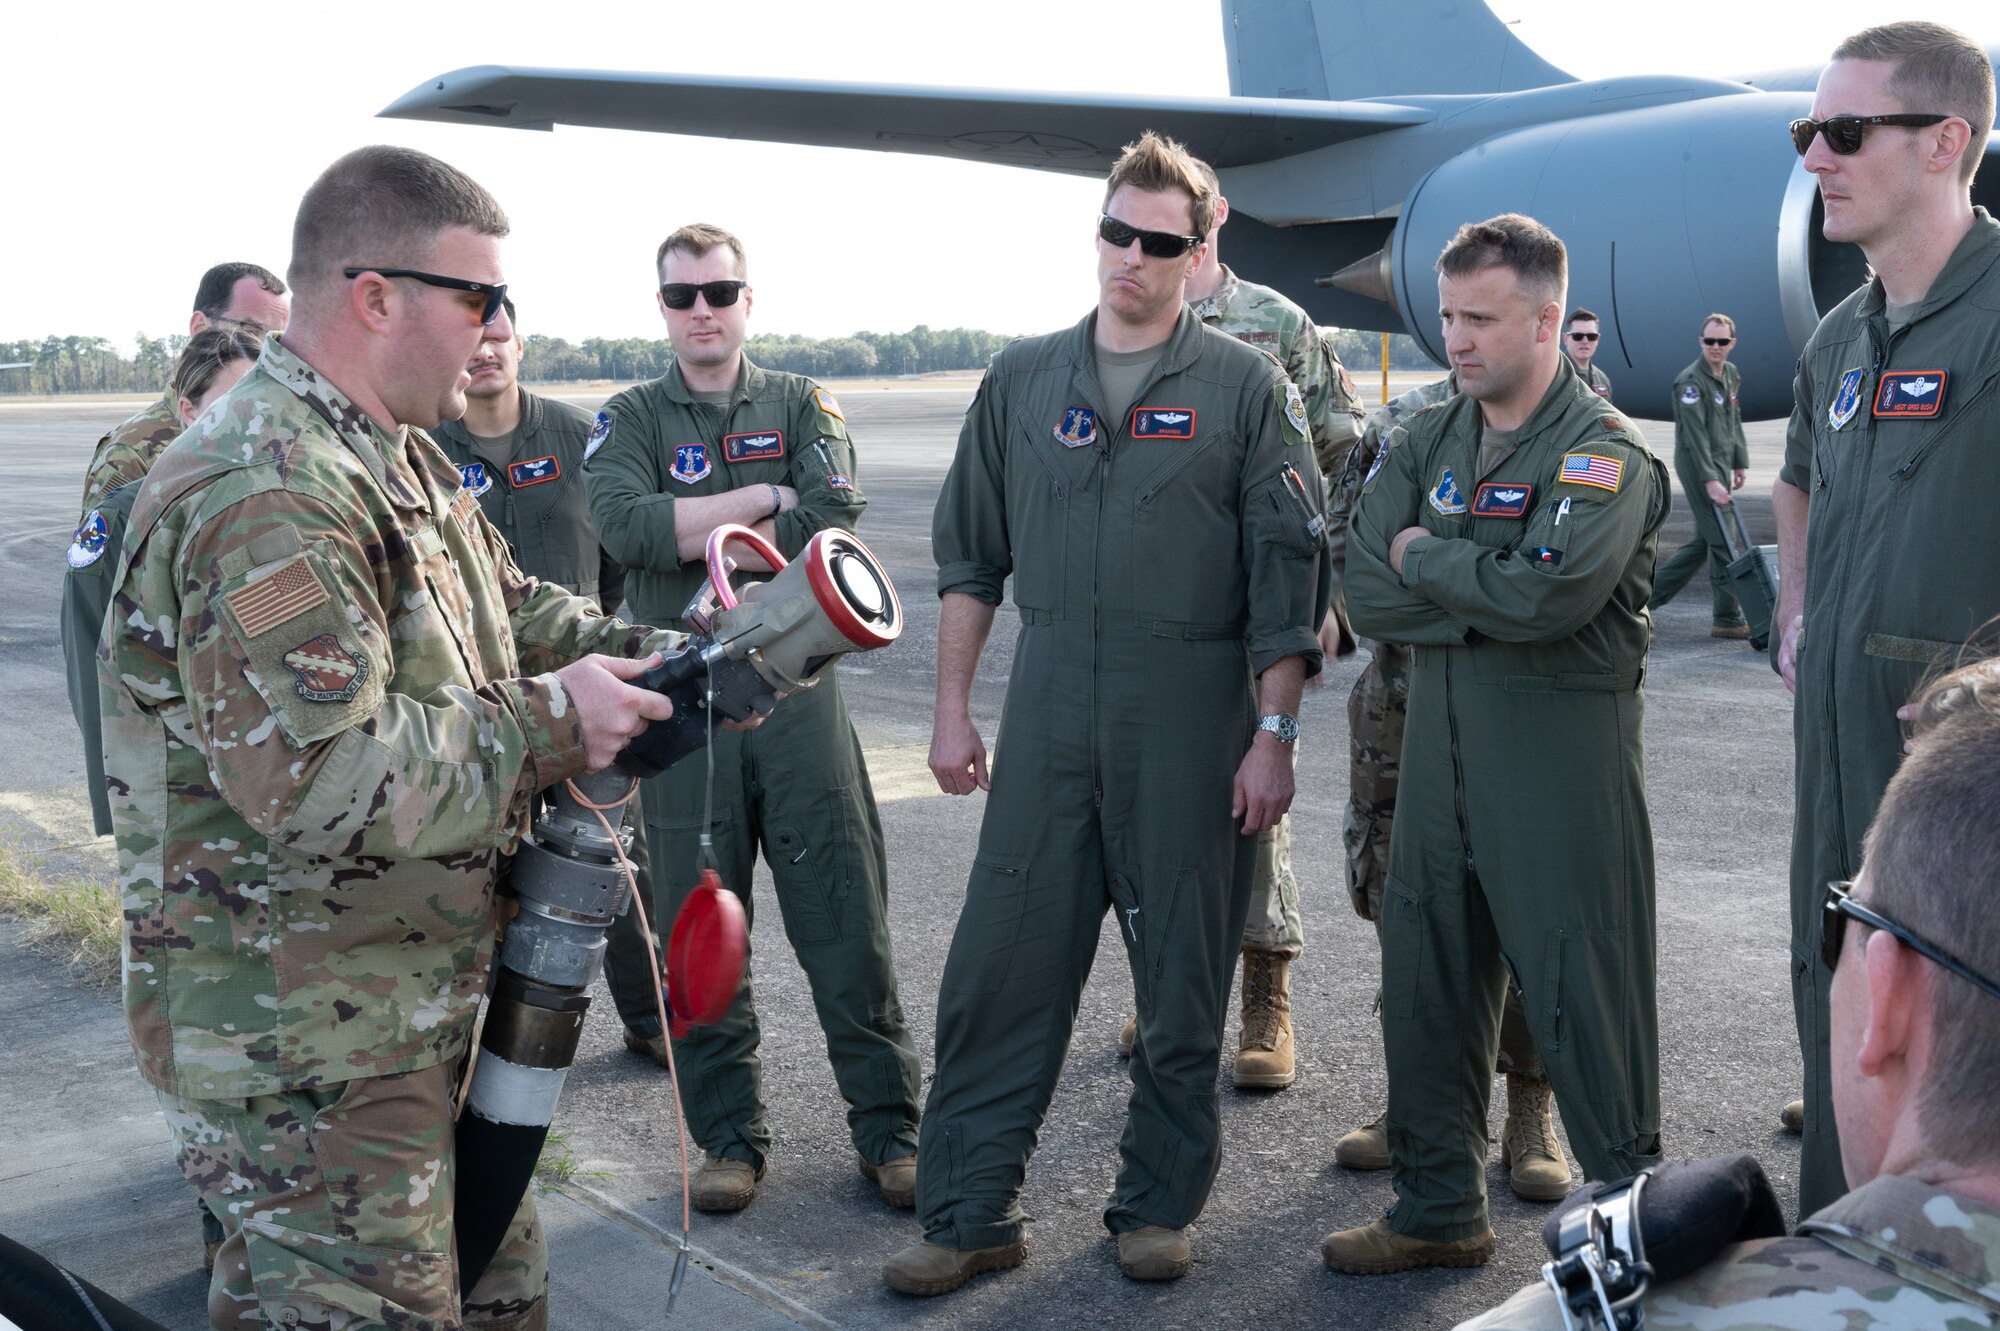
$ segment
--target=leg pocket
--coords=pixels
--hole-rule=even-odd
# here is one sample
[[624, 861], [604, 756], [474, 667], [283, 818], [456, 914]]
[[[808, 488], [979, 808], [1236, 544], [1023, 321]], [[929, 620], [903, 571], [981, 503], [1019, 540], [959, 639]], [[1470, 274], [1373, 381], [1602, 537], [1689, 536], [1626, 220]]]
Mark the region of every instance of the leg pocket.
[[991, 995], [1007, 991], [1014, 980], [1012, 966], [1028, 899], [1031, 875], [1028, 860], [984, 855], [975, 857], [962, 908], [946, 964], [940, 989], [970, 995]]
[[446, 1331], [459, 1325], [453, 1298], [456, 1284], [449, 1253], [413, 1251], [333, 1240], [324, 1235], [296, 1231], [264, 1220], [250, 1219], [242, 1224], [246, 1255], [259, 1305], [271, 1325], [341, 1326], [353, 1320], [420, 1331]]
[[1382, 958], [1382, 1003], [1384, 1012], [1392, 1017], [1411, 1018], [1417, 1015], [1418, 1000], [1423, 988], [1422, 962], [1425, 952], [1425, 919], [1418, 893], [1391, 873], [1386, 878], [1379, 923]]
[[765, 847], [787, 933], [796, 945], [833, 942], [843, 937], [845, 909], [849, 894], [848, 854], [852, 830], [845, 815], [852, 796], [845, 788], [836, 788], [817, 800], [808, 817], [769, 826]]

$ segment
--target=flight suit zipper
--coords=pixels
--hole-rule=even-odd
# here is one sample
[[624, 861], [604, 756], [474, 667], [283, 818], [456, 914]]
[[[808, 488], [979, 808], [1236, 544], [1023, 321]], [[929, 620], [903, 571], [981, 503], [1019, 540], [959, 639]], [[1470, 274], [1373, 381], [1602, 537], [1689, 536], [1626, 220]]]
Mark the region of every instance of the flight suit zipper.
[[1105, 493], [1108, 487], [1109, 441], [1109, 435], [1099, 448], [1099, 471], [1093, 544], [1092, 591], [1092, 638], [1090, 723], [1093, 807], [1101, 811], [1103, 804], [1102, 775], [1099, 750], [1098, 690], [1101, 659], [1101, 596], [1100, 577]]

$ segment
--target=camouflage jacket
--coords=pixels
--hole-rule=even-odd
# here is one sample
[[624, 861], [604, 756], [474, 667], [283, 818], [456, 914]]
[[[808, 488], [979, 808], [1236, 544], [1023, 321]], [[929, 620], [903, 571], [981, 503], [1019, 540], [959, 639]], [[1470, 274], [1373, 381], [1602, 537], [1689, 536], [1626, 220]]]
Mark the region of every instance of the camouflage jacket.
[[123, 900], [125, 1007], [141, 1075], [156, 1086], [196, 1099], [249, 1096], [423, 1068], [462, 1053], [483, 986], [494, 923], [495, 862], [524, 826], [534, 792], [585, 768], [581, 725], [554, 670], [593, 650], [636, 656], [659, 640], [519, 571], [455, 469], [421, 431], [385, 432], [272, 334], [251, 374], [159, 459], [139, 489], [99, 659], [105, 752]]
[[168, 445], [184, 430], [178, 412], [178, 399], [170, 388], [163, 397], [101, 437], [88, 466], [80, 513], [87, 514], [110, 491], [144, 477]]
[[[1884, 1176], [1860, 1188], [1802, 1222], [1794, 1236], [1732, 1245], [1695, 1273], [1652, 1289], [1643, 1300], [1647, 1331], [1806, 1331], [1829, 1327], [1847, 1331], [1954, 1331], [1991, 1327], [2000, 1315], [2000, 1214], [1982, 1204], [1906, 1177]], [[1499, 1308], [1461, 1325], [1459, 1331], [1558, 1331], [1565, 1325], [1554, 1295], [1545, 1285], [1527, 1287]]]
[[1271, 354], [1303, 396], [1313, 452], [1324, 477], [1330, 482], [1341, 474], [1360, 431], [1362, 415], [1353, 382], [1305, 310], [1274, 289], [1240, 280], [1225, 264], [1223, 284], [1207, 298], [1189, 303], [1201, 322]]

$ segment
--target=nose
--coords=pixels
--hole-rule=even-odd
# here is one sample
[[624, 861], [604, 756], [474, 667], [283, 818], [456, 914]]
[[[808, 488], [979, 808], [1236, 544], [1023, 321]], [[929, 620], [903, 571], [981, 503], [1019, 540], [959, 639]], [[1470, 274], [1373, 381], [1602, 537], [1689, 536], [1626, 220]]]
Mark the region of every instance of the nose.
[[1817, 133], [1814, 137], [1802, 159], [1805, 169], [1814, 174], [1821, 174], [1835, 170], [1837, 163], [1837, 157], [1827, 145], [1825, 133]]
[[504, 307], [496, 313], [493, 322], [483, 326], [482, 341], [511, 341], [515, 334], [511, 321]]
[[1443, 326], [1444, 343], [1449, 357], [1471, 350], [1472, 340], [1465, 330], [1465, 326], [1448, 321]]

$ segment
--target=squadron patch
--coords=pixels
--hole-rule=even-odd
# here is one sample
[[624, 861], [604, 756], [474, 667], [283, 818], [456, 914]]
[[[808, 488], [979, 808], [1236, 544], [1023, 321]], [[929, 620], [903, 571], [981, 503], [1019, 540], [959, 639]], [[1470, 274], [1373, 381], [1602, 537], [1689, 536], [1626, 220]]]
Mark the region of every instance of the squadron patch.
[[1371, 463], [1362, 481], [1362, 488], [1364, 493], [1374, 481], [1386, 462], [1389, 451], [1386, 444], [1379, 449]]
[[586, 463], [608, 440], [611, 432], [612, 424], [608, 411], [601, 411], [597, 413], [593, 427], [587, 439], [583, 456]]
[[1055, 439], [1066, 447], [1073, 448], [1088, 446], [1097, 440], [1094, 409], [1086, 406], [1069, 406], [1065, 411], [1062, 420], [1053, 430]]
[[481, 496], [492, 488], [493, 481], [487, 470], [485, 463], [477, 461], [458, 467], [462, 480], [462, 489], [468, 491], [475, 497]]
[[300, 555], [270, 573], [227, 594], [223, 600], [246, 638], [255, 638], [330, 600], [326, 589], [305, 558]]
[[560, 467], [556, 455], [549, 455], [540, 458], [511, 463], [508, 468], [508, 478], [512, 487], [518, 489], [554, 480], [560, 477]]
[[1565, 455], [1558, 476], [1559, 482], [1586, 485], [1616, 493], [1622, 479], [1622, 462], [1618, 459], [1593, 454], [1578, 453]]
[[1477, 487], [1471, 511], [1474, 516], [1489, 517], [1520, 518], [1528, 512], [1533, 496], [1534, 486], [1524, 484], [1485, 483]]
[[1724, 391], [1720, 389], [1712, 390], [1712, 396], [1714, 405], [1720, 407], [1725, 404], [1725, 395]]
[[1948, 381], [1948, 373], [1943, 370], [1897, 371], [1883, 373], [1875, 396], [1872, 415], [1877, 418], [1902, 419], [1930, 419], [1941, 413]]
[[282, 659], [285, 666], [293, 672], [297, 680], [296, 692], [307, 701], [327, 703], [344, 703], [352, 701], [370, 671], [366, 655], [345, 648], [332, 633], [318, 635], [287, 652]]
[[67, 553], [67, 562], [72, 569], [81, 569], [93, 565], [102, 557], [108, 545], [108, 525], [99, 509], [93, 508], [77, 526]]
[[1288, 382], [1285, 386], [1286, 390], [1285, 414], [1287, 419], [1302, 436], [1310, 434], [1303, 397], [1297, 386]]
[[1429, 503], [1438, 513], [1449, 516], [1467, 513], [1468, 507], [1457, 486], [1452, 471], [1446, 467], [1437, 483], [1427, 495]]
[[1190, 408], [1137, 407], [1132, 412], [1130, 434], [1133, 439], [1166, 439], [1185, 440], [1194, 438], [1196, 412]]
[[853, 486], [851, 478], [843, 474], [831, 473], [826, 478], [826, 483], [830, 489], [845, 490], [852, 490]]
[[685, 484], [694, 484], [706, 478], [713, 471], [705, 441], [676, 446], [673, 463], [669, 473], [674, 479]]
[[834, 396], [822, 389], [815, 388], [814, 393], [819, 408], [824, 412], [844, 422], [845, 418], [839, 404]]
[[1846, 371], [1843, 375], [1835, 396], [1829, 407], [1828, 417], [1832, 430], [1841, 430], [1853, 417], [1858, 409], [1860, 386], [1866, 370], [1862, 367], [1856, 367]]
[[782, 431], [768, 431], [725, 435], [722, 442], [725, 461], [732, 463], [781, 458], [785, 453]]
[[1694, 405], [1698, 403], [1700, 394], [1697, 385], [1689, 384], [1684, 387], [1680, 396], [1680, 402], [1684, 405]]

